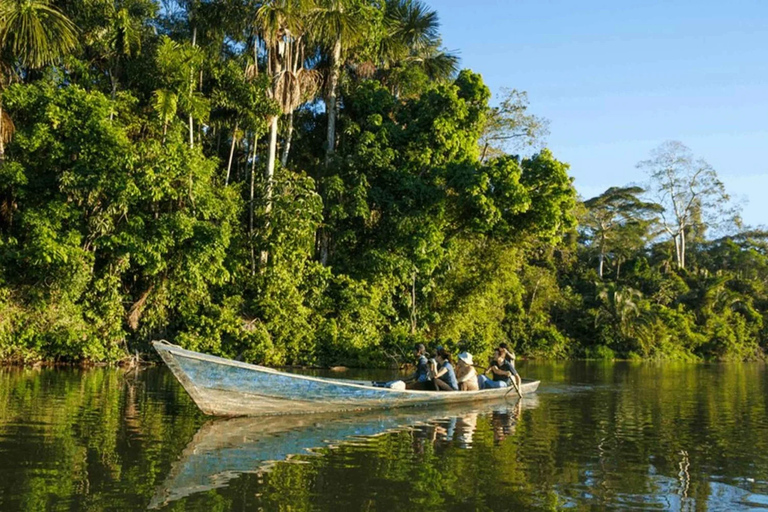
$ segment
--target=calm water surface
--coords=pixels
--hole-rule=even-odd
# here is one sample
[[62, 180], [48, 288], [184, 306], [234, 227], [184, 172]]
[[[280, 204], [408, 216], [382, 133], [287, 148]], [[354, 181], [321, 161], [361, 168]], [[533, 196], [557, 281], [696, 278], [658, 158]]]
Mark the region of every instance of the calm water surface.
[[213, 421], [201, 415], [165, 367], [134, 372], [111, 370], [32, 370], [0, 369], [0, 510], [202, 510], [365, 510], [369, 511], [414, 510], [767, 510], [768, 502], [768, 372], [763, 364], [683, 365], [672, 364], [530, 363], [519, 364], [523, 375], [544, 381], [536, 397], [448, 409], [421, 409], [311, 417]]

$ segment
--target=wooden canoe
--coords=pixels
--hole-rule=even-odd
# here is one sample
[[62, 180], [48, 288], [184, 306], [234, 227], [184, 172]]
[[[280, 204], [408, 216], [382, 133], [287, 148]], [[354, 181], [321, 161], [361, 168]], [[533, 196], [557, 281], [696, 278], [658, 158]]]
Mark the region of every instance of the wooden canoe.
[[[164, 341], [154, 341], [153, 346], [197, 405], [206, 414], [216, 416], [254, 416], [315, 413], [446, 404], [496, 399], [516, 393], [514, 389], [508, 388], [458, 392], [443, 392], [389, 389], [375, 386], [372, 382], [322, 378], [288, 373], [269, 368], [190, 351]], [[523, 395], [535, 392], [541, 382], [524, 380], [520, 391]]]

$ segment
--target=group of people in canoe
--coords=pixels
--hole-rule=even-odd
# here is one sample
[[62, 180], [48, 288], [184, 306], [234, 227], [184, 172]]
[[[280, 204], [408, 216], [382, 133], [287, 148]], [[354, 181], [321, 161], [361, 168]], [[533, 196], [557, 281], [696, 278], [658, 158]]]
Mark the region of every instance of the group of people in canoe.
[[515, 368], [515, 355], [504, 342], [495, 348], [488, 367], [478, 375], [471, 353], [464, 351], [459, 354], [454, 368], [454, 361], [452, 355], [443, 347], [439, 347], [429, 356], [425, 345], [417, 344], [414, 348], [414, 354], [417, 360], [415, 372], [405, 380], [406, 389], [419, 390], [462, 391], [475, 391], [484, 389], [499, 388], [514, 385], [519, 389], [521, 382], [520, 376]]

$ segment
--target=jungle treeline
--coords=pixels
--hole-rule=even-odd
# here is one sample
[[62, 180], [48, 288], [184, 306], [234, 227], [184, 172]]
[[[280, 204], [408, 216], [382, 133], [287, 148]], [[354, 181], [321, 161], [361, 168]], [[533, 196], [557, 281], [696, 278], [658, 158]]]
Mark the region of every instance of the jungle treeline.
[[0, 359], [7, 361], [118, 361], [149, 350], [149, 341], [163, 338], [191, 349], [273, 365], [296, 364], [383, 366], [405, 360], [414, 341], [484, 354], [504, 340], [524, 356], [559, 358], [757, 359], [768, 349], [768, 258], [765, 232], [744, 227], [715, 170], [678, 142], [667, 142], [638, 164], [636, 183], [614, 187], [591, 199], [577, 197], [567, 165], [546, 148], [547, 121], [529, 112], [527, 93], [509, 88], [494, 101], [480, 74], [460, 68], [457, 54], [443, 48], [436, 11], [414, 0], [187, 0], [161, 3], [151, 0], [2, 0], [0, 7]]

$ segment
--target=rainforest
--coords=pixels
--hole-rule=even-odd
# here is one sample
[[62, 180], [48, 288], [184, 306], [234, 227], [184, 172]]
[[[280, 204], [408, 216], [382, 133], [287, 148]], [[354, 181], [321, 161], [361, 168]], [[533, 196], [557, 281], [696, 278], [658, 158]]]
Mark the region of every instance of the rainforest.
[[768, 343], [768, 232], [744, 225], [716, 170], [679, 142], [666, 142], [638, 164], [636, 183], [619, 183], [594, 198], [580, 197], [556, 147], [547, 147], [548, 122], [530, 111], [527, 92], [511, 88], [491, 93], [478, 72], [460, 68], [458, 55], [442, 47], [438, 13], [417, 0], [180, 0], [1, 0], [0, 5], [0, 360], [15, 363], [114, 363], [150, 354], [150, 340], [165, 339], [190, 349], [262, 364], [385, 367], [402, 363], [416, 342], [486, 354], [503, 341], [527, 358], [764, 360]]

